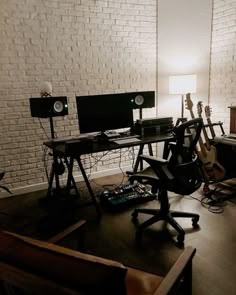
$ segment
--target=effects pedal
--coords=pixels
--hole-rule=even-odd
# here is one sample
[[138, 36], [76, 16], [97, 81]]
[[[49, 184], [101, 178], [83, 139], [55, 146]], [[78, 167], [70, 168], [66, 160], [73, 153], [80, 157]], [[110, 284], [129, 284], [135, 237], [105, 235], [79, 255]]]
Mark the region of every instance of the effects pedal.
[[140, 184], [130, 184], [128, 183], [124, 185], [116, 187], [115, 189], [102, 191], [99, 196], [101, 204], [110, 209], [121, 209], [129, 207], [129, 206], [153, 200], [157, 197], [148, 191], [144, 185]]

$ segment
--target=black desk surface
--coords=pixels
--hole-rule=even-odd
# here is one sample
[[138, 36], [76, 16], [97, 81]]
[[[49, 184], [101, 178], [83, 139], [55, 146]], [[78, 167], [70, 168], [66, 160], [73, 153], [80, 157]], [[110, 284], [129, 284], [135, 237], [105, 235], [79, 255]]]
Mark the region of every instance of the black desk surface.
[[174, 141], [175, 137], [170, 133], [167, 134], [147, 136], [140, 138], [140, 141], [126, 143], [122, 144], [118, 144], [112, 141], [101, 140], [95, 139], [89, 139], [79, 138], [64, 140], [52, 140], [44, 143], [46, 146], [55, 150], [58, 152], [62, 152], [68, 156], [75, 157], [75, 158], [83, 154], [87, 154], [117, 149], [143, 145], [153, 143]]

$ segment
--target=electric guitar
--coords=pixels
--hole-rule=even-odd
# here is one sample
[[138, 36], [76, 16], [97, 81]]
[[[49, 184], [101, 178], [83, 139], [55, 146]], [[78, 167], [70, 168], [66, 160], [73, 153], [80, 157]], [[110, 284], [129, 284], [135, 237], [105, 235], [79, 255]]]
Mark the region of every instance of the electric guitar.
[[[203, 123], [203, 125], [202, 130], [204, 135], [205, 141], [205, 145], [208, 152], [207, 158], [211, 161], [210, 162], [213, 169], [212, 170], [213, 174], [211, 176], [212, 180], [217, 181], [223, 179], [225, 175], [225, 170], [223, 166], [217, 161], [217, 151], [215, 146], [211, 144], [205, 127]], [[197, 104], [197, 106], [198, 116], [202, 118], [201, 113], [202, 115], [202, 103], [200, 100]]]
[[[213, 152], [212, 153], [213, 159], [214, 161], [215, 155], [215, 151], [216, 153], [215, 147], [210, 144], [210, 141], [205, 127], [204, 124], [203, 125], [202, 129], [205, 140], [205, 145], [208, 151], [210, 151], [212, 148]], [[197, 106], [197, 112], [199, 117], [202, 118], [202, 102], [200, 101], [198, 101]]]
[[[221, 172], [219, 176], [218, 174], [219, 172], [215, 164], [216, 162], [216, 158], [215, 154], [213, 150], [208, 150], [205, 145], [201, 136], [200, 134], [199, 140], [198, 143], [199, 141], [200, 150], [196, 149], [197, 154], [203, 165], [203, 168], [205, 185], [208, 186], [210, 181], [215, 181], [221, 179], [222, 175], [222, 173]], [[192, 119], [196, 118], [195, 117], [192, 110], [193, 104], [190, 97], [190, 93], [189, 92], [186, 96], [186, 107], [190, 112]]]
[[[197, 150], [198, 155], [202, 162], [206, 164], [210, 163], [210, 162], [207, 158], [208, 154], [207, 151], [200, 134], [199, 141], [200, 150], [201, 151]], [[191, 118], [194, 119], [195, 117], [192, 110], [193, 106], [193, 102], [192, 102], [190, 97], [190, 93], [189, 92], [186, 96], [186, 110], [187, 108], [190, 112]]]

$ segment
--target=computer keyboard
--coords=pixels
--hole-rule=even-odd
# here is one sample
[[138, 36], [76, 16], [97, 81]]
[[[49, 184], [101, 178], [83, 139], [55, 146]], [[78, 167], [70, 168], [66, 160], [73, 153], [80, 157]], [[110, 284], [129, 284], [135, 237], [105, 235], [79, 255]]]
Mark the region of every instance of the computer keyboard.
[[131, 143], [139, 142], [140, 140], [139, 138], [135, 137], [123, 137], [125, 138], [121, 138], [113, 140], [113, 142], [119, 145], [121, 145]]

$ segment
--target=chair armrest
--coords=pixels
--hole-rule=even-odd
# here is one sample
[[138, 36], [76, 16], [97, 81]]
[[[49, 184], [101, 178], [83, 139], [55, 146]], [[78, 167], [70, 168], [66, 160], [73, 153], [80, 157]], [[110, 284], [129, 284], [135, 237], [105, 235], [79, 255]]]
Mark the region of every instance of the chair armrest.
[[[48, 239], [47, 242], [50, 243], [55, 244], [61, 241], [66, 237], [73, 232], [77, 231], [75, 230], [80, 230], [80, 236], [78, 240], [77, 247], [78, 250], [82, 251], [86, 250], [84, 248], [84, 235], [83, 228], [86, 223], [86, 220], [79, 220], [79, 221], [68, 227], [64, 230]], [[5, 232], [20, 238], [22, 238], [22, 235], [5, 231]]]
[[167, 162], [169, 161], [162, 158], [148, 155], [143, 155], [143, 154], [139, 156], [140, 158], [144, 160], [151, 165], [151, 163], [158, 163], [162, 165], [169, 163]]
[[79, 220], [79, 221], [75, 223], [69, 227], [67, 228], [63, 231], [55, 235], [46, 241], [49, 243], [56, 243], [60, 241], [71, 233], [78, 229], [81, 229], [83, 225], [87, 222], [84, 220]]
[[140, 155], [140, 157], [141, 159], [146, 161], [151, 167], [152, 169], [158, 177], [159, 178], [163, 179], [167, 179], [170, 181], [174, 179], [174, 177], [170, 171], [169, 172], [168, 165], [169, 161], [165, 159], [153, 156], [145, 155]]
[[183, 279], [184, 289], [187, 295], [188, 294], [192, 294], [192, 260], [196, 252], [196, 249], [189, 246], [187, 247], [186, 247], [184, 251], [177, 260], [168, 273], [164, 278], [157, 290], [155, 291], [154, 295], [163, 295], [170, 294]]

